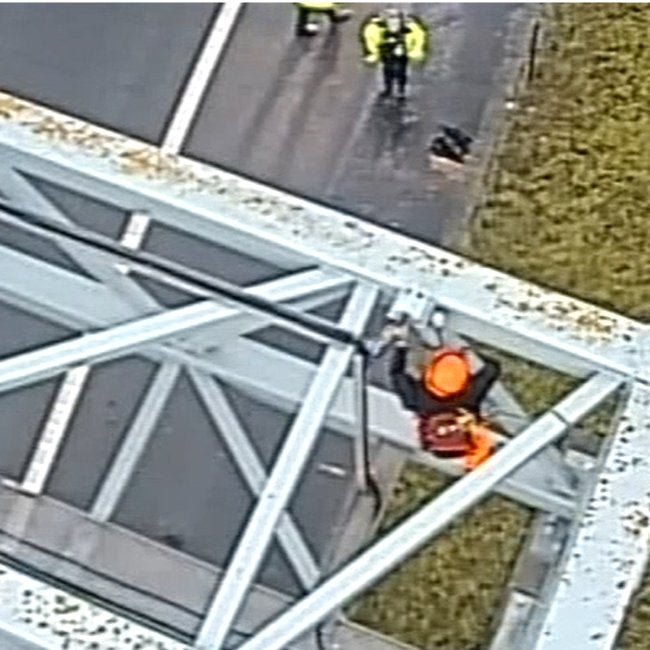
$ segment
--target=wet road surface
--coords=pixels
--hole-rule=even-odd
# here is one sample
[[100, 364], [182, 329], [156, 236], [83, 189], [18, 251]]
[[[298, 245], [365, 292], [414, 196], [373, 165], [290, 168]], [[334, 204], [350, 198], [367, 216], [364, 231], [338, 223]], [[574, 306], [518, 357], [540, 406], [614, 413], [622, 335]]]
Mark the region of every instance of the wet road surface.
[[[361, 20], [384, 5], [355, 3], [353, 19], [334, 30], [323, 24], [322, 33], [313, 39], [296, 39], [293, 34], [294, 9], [291, 4], [246, 4], [220, 62], [199, 105], [183, 153], [242, 173], [324, 202], [430, 242], [448, 244], [460, 230], [469, 192], [463, 177], [453, 178], [430, 171], [426, 149], [440, 123], [456, 124], [475, 137], [490, 114], [491, 105], [503, 98], [513, 55], [510, 36], [524, 27], [527, 9], [517, 4], [416, 4], [413, 8], [431, 28], [432, 51], [425, 65], [412, 68], [408, 102], [402, 107], [376, 100], [379, 72], [362, 64], [358, 33]], [[0, 5], [0, 87], [128, 134], [159, 144], [216, 11], [215, 5], [17, 5]]]

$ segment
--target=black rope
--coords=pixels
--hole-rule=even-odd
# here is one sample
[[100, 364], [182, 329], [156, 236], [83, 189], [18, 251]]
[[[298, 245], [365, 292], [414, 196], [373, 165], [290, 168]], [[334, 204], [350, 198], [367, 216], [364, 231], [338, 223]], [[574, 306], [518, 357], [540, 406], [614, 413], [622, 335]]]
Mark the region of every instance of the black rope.
[[16, 207], [0, 199], [0, 209], [12, 215], [16, 219], [8, 219], [0, 213], [0, 218], [13, 223], [17, 220], [20, 227], [41, 236], [54, 235], [92, 247], [130, 262], [147, 266], [182, 280], [218, 297], [223, 297], [314, 331], [324, 337], [348, 345], [353, 345], [360, 357], [362, 365], [361, 406], [361, 423], [364, 463], [364, 477], [369, 491], [376, 502], [372, 513], [375, 518], [380, 514], [383, 504], [381, 492], [372, 471], [369, 459], [370, 451], [367, 390], [368, 352], [364, 340], [352, 333], [321, 318], [292, 309], [252, 294], [232, 284], [145, 251], [130, 249], [104, 236], [83, 228], [55, 223], [31, 211]]
[[0, 220], [10, 223], [41, 237], [47, 237], [53, 235], [111, 254], [127, 262], [156, 270], [161, 273], [183, 281], [217, 298], [226, 298], [234, 302], [294, 324], [311, 331], [327, 339], [346, 345], [352, 345], [358, 350], [364, 349], [364, 343], [362, 339], [346, 329], [318, 317], [269, 300], [253, 294], [233, 284], [146, 251], [131, 249], [107, 237], [84, 228], [56, 223], [36, 213], [20, 208], [0, 199], [0, 210], [13, 216], [13, 220], [0, 213]]
[[361, 431], [363, 448], [362, 452], [364, 465], [364, 478], [368, 491], [374, 500], [373, 515], [373, 520], [376, 520], [381, 514], [383, 507], [383, 497], [377, 481], [373, 473], [370, 458], [370, 444], [368, 394], [368, 361], [369, 355], [365, 349], [359, 353], [361, 368], [360, 405], [360, 427]]
[[326, 645], [324, 637], [324, 630], [325, 622], [320, 622], [316, 627], [314, 631], [315, 633], [315, 639], [318, 650], [329, 650]]
[[[0, 199], [0, 209], [12, 215], [18, 222], [19, 226], [41, 236], [52, 234], [95, 248], [130, 262], [150, 267], [165, 274], [178, 278], [209, 293], [228, 298], [236, 302], [312, 330], [324, 337], [348, 345], [353, 345], [360, 356], [362, 365], [361, 408], [361, 426], [363, 447], [365, 480], [369, 490], [375, 500], [374, 517], [378, 516], [382, 508], [382, 495], [376, 480], [372, 473], [369, 459], [370, 449], [368, 415], [367, 383], [368, 353], [365, 342], [354, 334], [321, 318], [292, 309], [252, 294], [232, 284], [145, 251], [130, 249], [111, 239], [83, 228], [55, 223], [31, 211], [16, 207]], [[0, 219], [15, 222], [0, 214]]]

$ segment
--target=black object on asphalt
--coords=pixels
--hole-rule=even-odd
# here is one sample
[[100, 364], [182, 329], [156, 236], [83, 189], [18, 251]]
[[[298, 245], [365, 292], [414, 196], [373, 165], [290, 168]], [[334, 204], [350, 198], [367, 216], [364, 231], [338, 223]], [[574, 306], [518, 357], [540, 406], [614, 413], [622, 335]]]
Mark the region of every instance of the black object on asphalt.
[[455, 143], [460, 149], [464, 155], [468, 155], [470, 151], [470, 146], [473, 142], [473, 138], [456, 127], [444, 125], [441, 125], [443, 133]]
[[469, 155], [473, 138], [457, 127], [440, 124], [441, 133], [435, 136], [431, 142], [429, 150], [432, 155], [450, 160], [459, 164], [464, 164], [466, 155]]

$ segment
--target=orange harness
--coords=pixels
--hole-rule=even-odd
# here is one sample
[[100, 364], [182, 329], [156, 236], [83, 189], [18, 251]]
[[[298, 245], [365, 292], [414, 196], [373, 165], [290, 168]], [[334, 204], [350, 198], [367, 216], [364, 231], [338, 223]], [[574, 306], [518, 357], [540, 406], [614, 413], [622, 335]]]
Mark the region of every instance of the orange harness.
[[484, 461], [493, 453], [494, 447], [493, 434], [486, 423], [467, 411], [460, 410], [454, 412], [425, 416], [420, 416], [418, 426], [420, 441], [424, 450], [429, 451], [435, 455], [441, 457], [453, 458], [462, 457], [466, 469], [470, 470], [475, 468]]

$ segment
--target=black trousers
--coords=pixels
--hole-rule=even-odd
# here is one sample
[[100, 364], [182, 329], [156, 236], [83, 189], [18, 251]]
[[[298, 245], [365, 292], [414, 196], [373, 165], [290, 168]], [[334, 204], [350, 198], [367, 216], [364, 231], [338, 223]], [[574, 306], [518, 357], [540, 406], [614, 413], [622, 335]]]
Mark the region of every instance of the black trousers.
[[398, 93], [403, 94], [405, 90], [407, 82], [407, 77], [408, 59], [405, 57], [387, 57], [382, 60], [383, 67], [384, 89], [385, 94], [392, 95], [394, 84], [397, 83]]
[[297, 9], [297, 14], [296, 33], [299, 35], [305, 32], [307, 26], [310, 20], [311, 13], [326, 15], [332, 24], [336, 22], [336, 13], [335, 9], [321, 10], [308, 9], [300, 6]]

